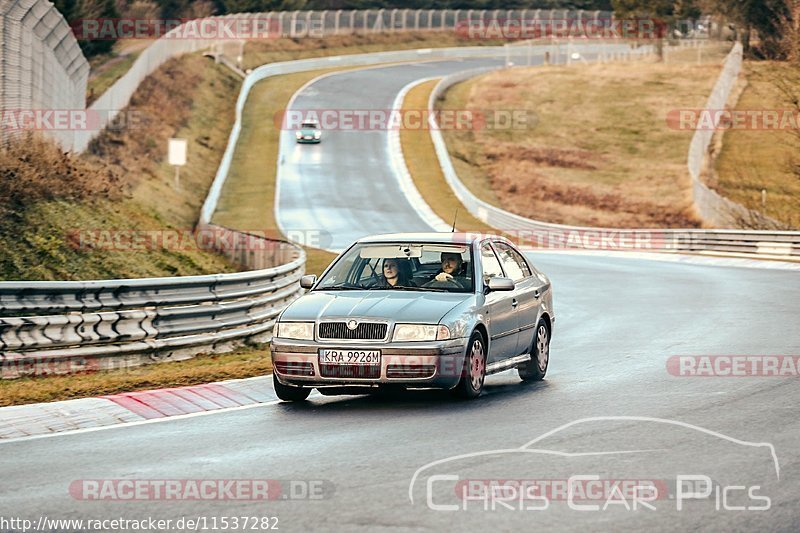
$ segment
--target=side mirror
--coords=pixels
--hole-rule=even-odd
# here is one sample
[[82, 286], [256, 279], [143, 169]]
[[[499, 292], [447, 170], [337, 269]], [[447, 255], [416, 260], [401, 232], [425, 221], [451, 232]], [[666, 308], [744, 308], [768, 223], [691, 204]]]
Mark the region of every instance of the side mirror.
[[509, 278], [505, 277], [492, 277], [487, 280], [486, 287], [491, 291], [511, 291], [515, 289], [515, 284], [513, 280]]
[[308, 289], [312, 288], [316, 282], [318, 276], [314, 275], [303, 275], [300, 280], [300, 284], [301, 288]]

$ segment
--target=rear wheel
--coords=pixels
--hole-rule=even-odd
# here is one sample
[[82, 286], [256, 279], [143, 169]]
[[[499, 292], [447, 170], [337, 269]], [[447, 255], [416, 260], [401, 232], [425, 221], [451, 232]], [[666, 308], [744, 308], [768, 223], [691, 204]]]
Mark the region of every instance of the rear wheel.
[[273, 383], [276, 394], [279, 399], [285, 401], [303, 401], [307, 399], [311, 392], [311, 388], [305, 387], [298, 387], [281, 384], [273, 373]]
[[538, 381], [544, 379], [549, 363], [549, 343], [550, 341], [549, 330], [544, 319], [540, 319], [537, 325], [536, 330], [533, 347], [531, 354], [531, 360], [519, 366], [518, 370], [520, 378], [524, 381]]
[[486, 370], [486, 349], [485, 342], [482, 335], [478, 332], [474, 332], [470, 339], [461, 378], [458, 384], [452, 391], [456, 396], [469, 399], [478, 397], [482, 391], [484, 383]]

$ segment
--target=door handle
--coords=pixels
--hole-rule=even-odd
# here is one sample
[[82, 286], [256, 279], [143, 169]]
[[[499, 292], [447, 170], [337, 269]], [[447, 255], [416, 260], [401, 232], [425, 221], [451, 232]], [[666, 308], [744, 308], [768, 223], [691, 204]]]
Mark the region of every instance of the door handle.
[[518, 301], [515, 297], [513, 300], [512, 298], [512, 307], [516, 308], [518, 305]]
[[534, 294], [535, 299], [539, 299], [541, 295], [541, 293], [539, 289], [535, 289]]

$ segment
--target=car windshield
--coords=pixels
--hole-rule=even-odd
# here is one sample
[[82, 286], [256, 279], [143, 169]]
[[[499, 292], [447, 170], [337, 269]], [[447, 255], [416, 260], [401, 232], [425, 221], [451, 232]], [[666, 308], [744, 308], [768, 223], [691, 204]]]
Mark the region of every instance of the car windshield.
[[470, 246], [447, 243], [422, 243], [392, 242], [380, 243], [357, 244], [338, 258], [316, 286], [315, 290], [399, 290], [429, 292], [452, 292], [467, 293], [473, 291], [474, 265]]
[[301, 124], [301, 128], [304, 129], [317, 129], [318, 125], [317, 123], [309, 122], [305, 122]]

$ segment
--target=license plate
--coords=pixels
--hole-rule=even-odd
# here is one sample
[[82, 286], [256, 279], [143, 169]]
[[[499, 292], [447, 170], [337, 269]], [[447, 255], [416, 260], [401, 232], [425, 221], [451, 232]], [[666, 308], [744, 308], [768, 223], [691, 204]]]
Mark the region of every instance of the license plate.
[[321, 364], [359, 365], [381, 365], [381, 354], [380, 350], [345, 350], [325, 349], [320, 351], [319, 359]]

